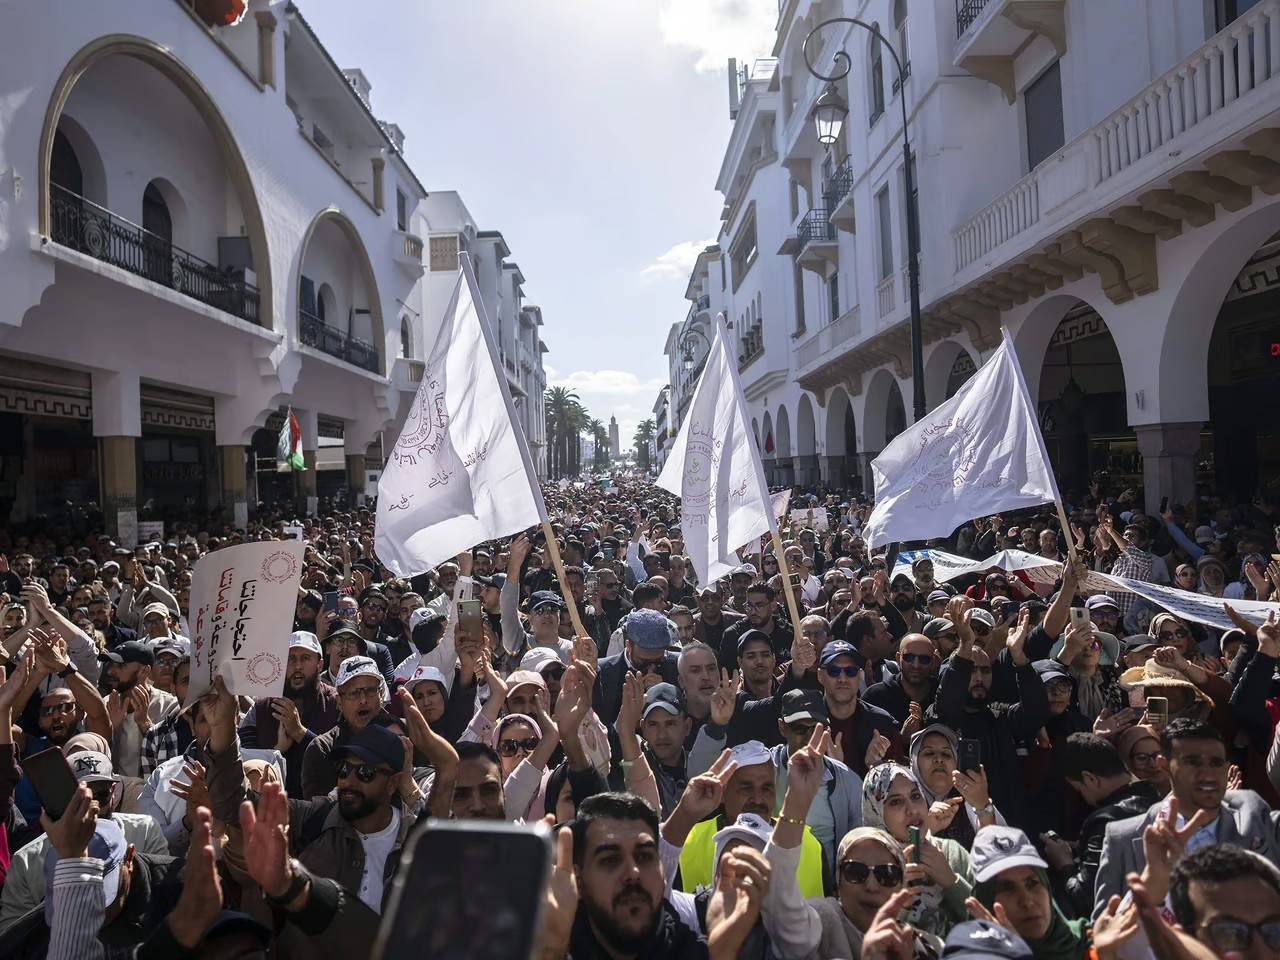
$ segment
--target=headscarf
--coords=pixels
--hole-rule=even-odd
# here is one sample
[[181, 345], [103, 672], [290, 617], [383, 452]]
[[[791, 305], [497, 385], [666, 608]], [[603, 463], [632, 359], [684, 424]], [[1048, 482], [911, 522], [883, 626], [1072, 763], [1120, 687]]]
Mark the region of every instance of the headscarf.
[[[1221, 597], [1225, 590], [1226, 585], [1230, 582], [1227, 569], [1224, 563], [1217, 557], [1206, 553], [1196, 561], [1196, 568], [1199, 574], [1199, 593], [1210, 596]], [[1215, 565], [1220, 569], [1222, 584], [1215, 589], [1208, 586], [1205, 582], [1203, 575], [1204, 568], [1210, 565]]]
[[[1025, 938], [1037, 960], [1082, 960], [1091, 940], [1088, 930], [1089, 919], [1068, 920], [1053, 897], [1052, 888], [1046, 870], [1035, 866], [1034, 871], [1039, 881], [1050, 894], [1051, 923], [1044, 937], [1037, 939]], [[995, 878], [974, 884], [974, 896], [990, 911], [994, 911], [995, 895]]]
[[1188, 632], [1186, 647], [1183, 653], [1183, 657], [1190, 662], [1207, 669], [1207, 665], [1203, 654], [1188, 624], [1174, 614], [1162, 612], [1156, 614], [1152, 617], [1147, 629], [1148, 635], [1156, 640], [1157, 646], [1163, 645], [1158, 638], [1161, 625], [1167, 620], [1184, 629]]
[[527, 714], [508, 714], [499, 719], [494, 728], [491, 742], [491, 746], [496, 750], [505, 727], [514, 723], [522, 723], [531, 727], [538, 738], [542, 739], [542, 732], [539, 723]]
[[911, 769], [894, 762], [878, 764], [869, 770], [863, 785], [863, 821], [865, 826], [881, 830], [890, 835], [883, 816], [884, 806], [894, 780], [900, 776], [919, 786], [918, 782]]
[[935, 794], [928, 787], [919, 765], [919, 755], [925, 737], [932, 734], [937, 734], [945, 737], [958, 761], [958, 737], [951, 728], [943, 724], [932, 724], [913, 734], [910, 741], [909, 752], [910, 768], [913, 779], [918, 785], [928, 805], [954, 795], [954, 787], [942, 793]]

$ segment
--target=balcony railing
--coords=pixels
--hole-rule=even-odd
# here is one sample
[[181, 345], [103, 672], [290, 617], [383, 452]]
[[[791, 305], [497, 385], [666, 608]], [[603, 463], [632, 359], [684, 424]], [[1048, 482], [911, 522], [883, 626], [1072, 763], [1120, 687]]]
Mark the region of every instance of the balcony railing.
[[855, 179], [852, 157], [847, 157], [824, 183], [823, 190], [823, 196], [828, 210], [835, 210], [839, 204], [848, 194], [851, 189]]
[[709, 295], [705, 294], [698, 297], [695, 304], [695, 308], [696, 312], [708, 311], [710, 307], [710, 299]]
[[373, 345], [353, 337], [329, 325], [318, 317], [300, 309], [299, 315], [300, 340], [303, 345], [317, 349], [326, 354], [372, 373], [379, 373], [379, 359], [377, 350]]
[[957, 38], [963, 35], [968, 28], [979, 16], [990, 0], [956, 0], [956, 14]]
[[895, 282], [895, 275], [891, 272], [879, 282], [876, 287], [878, 317], [882, 319], [888, 315], [894, 310], [895, 302], [894, 290]]
[[174, 290], [205, 304], [254, 324], [259, 323], [259, 290], [243, 279], [175, 246], [171, 242], [54, 183], [50, 197], [50, 239], [54, 242]]
[[842, 352], [843, 346], [858, 337], [861, 331], [859, 306], [855, 305], [835, 321], [824, 326], [812, 337], [797, 348], [797, 369], [804, 370], [823, 360], [833, 359], [832, 354]]
[[836, 232], [830, 221], [830, 212], [826, 207], [810, 209], [797, 226], [797, 240], [801, 250], [811, 242], [836, 242]]

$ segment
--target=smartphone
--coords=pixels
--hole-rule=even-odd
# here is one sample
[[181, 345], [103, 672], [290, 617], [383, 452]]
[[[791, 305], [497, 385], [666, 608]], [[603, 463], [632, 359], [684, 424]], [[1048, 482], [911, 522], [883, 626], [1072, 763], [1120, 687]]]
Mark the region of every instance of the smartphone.
[[598, 579], [596, 575], [592, 574], [585, 579], [585, 591], [588, 593], [595, 591], [597, 587]]
[[[912, 863], [919, 864], [922, 862], [922, 858], [920, 828], [916, 826], [909, 826], [909, 842], [913, 845], [914, 851], [912, 857]], [[927, 881], [921, 880], [911, 881], [910, 886], [923, 886]]]
[[1007, 620], [1013, 617], [1019, 612], [1020, 604], [1018, 600], [1009, 599], [1002, 602], [1002, 611], [1001, 615], [1003, 619]]
[[962, 772], [968, 773], [977, 771], [981, 764], [981, 756], [980, 741], [973, 739], [963, 739], [958, 740], [958, 769]]
[[794, 573], [789, 575], [790, 584], [797, 587], [801, 585], [801, 575], [797, 573]]
[[602, 552], [603, 558], [608, 561], [611, 561], [615, 559], [615, 548], [611, 547], [603, 547]]
[[1162, 498], [1160, 505], [1160, 514], [1162, 515], [1168, 510], [1169, 502], [1169, 498], [1166, 496]]
[[520, 825], [487, 821], [441, 821], [432, 819], [411, 834], [402, 852], [398, 874], [372, 952], [373, 960], [410, 956], [433, 960], [466, 956], [470, 960], [506, 960], [531, 956], [539, 940], [543, 917], [544, 890], [548, 882], [553, 856], [551, 832], [544, 824]]
[[323, 610], [336, 613], [339, 605], [339, 593], [336, 591], [329, 591], [324, 594]]
[[1151, 696], [1146, 699], [1146, 708], [1147, 712], [1146, 723], [1160, 729], [1167, 725], [1169, 720], [1168, 701], [1166, 697]]
[[78, 782], [66, 758], [56, 746], [22, 759], [22, 771], [31, 784], [42, 807], [51, 820], [57, 820], [63, 815], [78, 786]]
[[640, 507], [640, 515], [642, 519], [647, 519], [649, 515], [648, 507]]
[[1072, 607], [1070, 610], [1070, 622], [1073, 627], [1091, 625], [1091, 615], [1088, 609], [1083, 607]]
[[458, 605], [458, 625], [461, 631], [465, 632], [468, 637], [478, 641], [483, 637], [483, 610], [480, 600], [459, 600]]

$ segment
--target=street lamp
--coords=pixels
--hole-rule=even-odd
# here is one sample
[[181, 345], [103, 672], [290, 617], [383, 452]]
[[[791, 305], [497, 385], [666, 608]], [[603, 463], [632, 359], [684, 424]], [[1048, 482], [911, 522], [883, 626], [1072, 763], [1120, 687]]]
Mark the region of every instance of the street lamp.
[[691, 372], [695, 366], [693, 337], [696, 336], [702, 339], [706, 346], [709, 354], [710, 348], [710, 343], [707, 337], [699, 330], [693, 327], [681, 338], [680, 347], [683, 351], [682, 364], [686, 373]]
[[853, 65], [851, 57], [842, 49], [834, 54], [835, 73], [831, 75], [822, 74], [814, 67], [809, 45], [821, 30], [834, 24], [843, 23], [851, 24], [870, 32], [892, 58], [897, 72], [902, 116], [902, 133], [904, 164], [904, 187], [908, 204], [907, 231], [907, 248], [911, 319], [911, 337], [914, 420], [918, 422], [925, 414], [925, 396], [922, 351], [923, 341], [919, 286], [919, 263], [918, 206], [911, 203], [915, 191], [912, 155], [907, 137], [908, 123], [903, 65], [898, 53], [877, 28], [857, 18], [841, 17], [827, 20], [817, 25], [806, 37], [803, 48], [806, 67], [812, 75], [829, 83], [809, 114], [815, 123], [819, 141], [827, 147], [839, 140], [849, 108], [835, 85], [849, 75]]

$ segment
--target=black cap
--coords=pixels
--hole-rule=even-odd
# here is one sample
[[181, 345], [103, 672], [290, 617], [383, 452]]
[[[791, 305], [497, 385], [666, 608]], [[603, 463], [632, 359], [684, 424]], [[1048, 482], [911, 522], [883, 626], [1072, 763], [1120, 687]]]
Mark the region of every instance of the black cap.
[[1136, 634], [1125, 637], [1121, 642], [1122, 653], [1126, 654], [1156, 647], [1158, 645], [1155, 639], [1149, 635], [1145, 634]]
[[772, 640], [769, 635], [760, 630], [752, 628], [745, 631], [740, 637], [737, 643], [737, 650], [740, 656], [748, 642], [758, 640], [762, 641], [772, 650]]
[[307, 606], [315, 612], [319, 612], [323, 606], [323, 596], [317, 591], [309, 589], [299, 597], [299, 602]]
[[154, 664], [154, 654], [150, 645], [141, 641], [133, 640], [121, 643], [113, 649], [99, 655], [99, 660], [104, 662], [111, 661], [119, 664], [134, 663], [150, 666]]
[[534, 612], [540, 606], [550, 603], [555, 604], [559, 609], [564, 609], [565, 605], [564, 601], [560, 595], [550, 590], [541, 590], [533, 593], [530, 598], [528, 607], [530, 612]]
[[944, 949], [941, 955], [944, 960], [1013, 960], [1032, 960], [1034, 953], [1028, 944], [1019, 936], [998, 925], [986, 920], [975, 920], [956, 925], [946, 939]]
[[398, 735], [385, 726], [370, 724], [361, 729], [354, 737], [344, 743], [335, 744], [331, 754], [334, 760], [339, 761], [344, 755], [351, 754], [365, 762], [386, 764], [398, 773], [403, 768], [404, 760], [404, 747]]
[[357, 638], [361, 651], [365, 650], [365, 641], [359, 630], [359, 626], [355, 620], [343, 618], [333, 620], [324, 642], [326, 645], [337, 636], [344, 634], [350, 634]]
[[674, 684], [663, 682], [656, 685], [646, 692], [645, 699], [645, 706], [641, 717], [647, 717], [652, 710], [660, 708], [671, 714], [676, 715], [685, 709], [680, 691]]
[[799, 720], [808, 719], [823, 723], [828, 722], [828, 713], [822, 691], [807, 689], [794, 689], [786, 693], [782, 698], [780, 715], [783, 722], [789, 724]]

